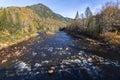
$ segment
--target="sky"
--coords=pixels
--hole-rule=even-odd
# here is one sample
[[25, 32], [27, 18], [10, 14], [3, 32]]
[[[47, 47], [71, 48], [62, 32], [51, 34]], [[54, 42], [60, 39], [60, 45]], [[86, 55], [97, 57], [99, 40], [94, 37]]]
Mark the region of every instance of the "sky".
[[89, 6], [94, 15], [96, 12], [99, 12], [104, 4], [107, 2], [113, 1], [112, 2], [118, 1], [116, 0], [0, 0], [0, 7], [4, 7], [15, 6], [19, 6], [21, 7], [28, 6], [36, 4], [41, 3], [47, 6], [51, 9], [56, 13], [60, 14], [65, 17], [67, 17], [74, 18], [76, 14], [77, 10], [79, 13], [79, 14], [84, 13], [87, 6], [88, 7]]

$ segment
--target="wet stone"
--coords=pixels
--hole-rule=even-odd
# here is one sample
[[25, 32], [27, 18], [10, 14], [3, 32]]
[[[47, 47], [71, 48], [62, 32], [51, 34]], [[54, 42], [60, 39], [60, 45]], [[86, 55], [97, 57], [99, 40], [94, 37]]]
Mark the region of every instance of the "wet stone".
[[64, 49], [67, 50], [69, 50], [69, 48]]
[[92, 58], [88, 58], [88, 61], [91, 62], [92, 62]]
[[64, 69], [65, 67], [65, 65], [63, 63], [60, 67], [62, 68], [60, 69]]
[[47, 50], [51, 52], [53, 51], [53, 47], [51, 47]]
[[50, 62], [47, 60], [43, 61], [42, 60], [42, 64], [48, 64]]
[[35, 56], [38, 54], [35, 52], [33, 52], [32, 55]]
[[3, 59], [5, 60], [2, 60], [1, 64], [2, 62], [2, 64], [8, 61], [7, 59]]
[[44, 57], [47, 55], [44, 53], [42, 53], [41, 56]]
[[50, 68], [53, 70], [57, 69], [53, 66]]
[[24, 62], [20, 61], [16, 63], [15, 67], [17, 70], [24, 71], [24, 70], [31, 71], [31, 68]]
[[41, 64], [37, 63], [35, 63], [34, 67], [39, 68], [37, 67], [43, 66]]
[[81, 60], [79, 59], [75, 59], [74, 62], [77, 63], [81, 63]]
[[53, 70], [48, 70], [48, 74], [51, 75], [56, 71]]

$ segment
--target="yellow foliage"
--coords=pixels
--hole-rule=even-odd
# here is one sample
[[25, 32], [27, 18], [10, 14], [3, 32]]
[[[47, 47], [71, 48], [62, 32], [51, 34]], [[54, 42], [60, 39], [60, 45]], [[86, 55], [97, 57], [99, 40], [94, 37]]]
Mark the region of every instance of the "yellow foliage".
[[102, 39], [103, 37], [104, 39], [104, 40], [109, 42], [109, 43], [117, 45], [120, 44], [120, 35], [115, 32], [107, 32], [103, 34], [101, 34]]
[[25, 27], [24, 32], [27, 33], [29, 32], [27, 27], [26, 29]]
[[111, 40], [112, 39], [117, 35], [116, 32], [107, 32], [102, 34], [101, 33], [101, 37], [105, 38], [107, 40]]
[[6, 29], [5, 29], [1, 32], [5, 35], [10, 35], [9, 31]]
[[26, 19], [27, 15], [28, 14], [22, 13], [21, 14], [23, 19]]

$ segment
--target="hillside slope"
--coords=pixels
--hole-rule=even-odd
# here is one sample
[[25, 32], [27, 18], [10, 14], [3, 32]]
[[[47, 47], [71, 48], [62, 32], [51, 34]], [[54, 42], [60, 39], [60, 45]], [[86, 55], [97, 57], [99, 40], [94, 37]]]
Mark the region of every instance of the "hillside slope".
[[7, 31], [11, 34], [15, 34], [14, 33], [19, 31], [22, 32], [35, 31], [38, 26], [39, 28], [39, 22], [42, 20], [37, 16], [39, 15], [37, 15], [30, 9], [29, 9], [22, 7], [7, 7], [9, 8], [1, 9], [0, 12], [0, 31], [9, 30]]
[[37, 14], [31, 9], [24, 7], [10, 7], [6, 8], [1, 8], [0, 11], [0, 48], [1, 46], [1, 45], [5, 44], [9, 44], [8, 45], [12, 43], [12, 42], [16, 42], [17, 40], [21, 40], [19, 39], [26, 37], [24, 36], [28, 36], [34, 33], [42, 31], [54, 31], [59, 29], [59, 27], [64, 26], [65, 26], [65, 23], [62, 22], [58, 20], [56, 20], [52, 18], [44, 18], [37, 15], [39, 14]]
[[61, 21], [70, 21], [72, 19], [65, 17], [61, 16], [61, 15], [54, 12], [48, 7], [40, 3], [38, 4], [36, 4], [31, 6], [27, 6], [27, 8], [29, 8], [33, 10], [34, 12], [35, 10], [35, 14], [36, 13], [41, 17], [46, 18], [50, 18]]
[[24, 32], [33, 31], [40, 30], [44, 30], [45, 28], [45, 31], [48, 27], [50, 30], [50, 27], [57, 28], [57, 27], [59, 28], [60, 26], [64, 26], [65, 23], [61, 22], [60, 20], [56, 20], [52, 18], [46, 17], [46, 18], [39, 16], [32, 10], [28, 8], [22, 7], [7, 7], [9, 8], [1, 9], [0, 10], [0, 31], [8, 30], [8, 33], [9, 31], [11, 35], [13, 32], [13, 34], [17, 31]]

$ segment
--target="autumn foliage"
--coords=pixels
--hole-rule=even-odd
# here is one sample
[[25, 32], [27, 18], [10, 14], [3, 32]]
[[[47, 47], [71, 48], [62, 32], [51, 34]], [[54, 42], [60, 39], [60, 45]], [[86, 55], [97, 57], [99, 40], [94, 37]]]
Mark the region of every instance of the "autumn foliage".
[[1, 8], [0, 11], [0, 44], [8, 44], [12, 42], [14, 42], [20, 39], [26, 37], [24, 36], [28, 36], [34, 33], [44, 31], [44, 32], [47, 31], [54, 31], [59, 29], [59, 27], [64, 26], [65, 26], [66, 22], [63, 22], [59, 20], [56, 20], [50, 17], [46, 18], [43, 17], [45, 16], [42, 17], [35, 13], [32, 9], [24, 7], [9, 7], [5, 8]]
[[[82, 15], [81, 18], [77, 19], [79, 18], [75, 19], [67, 25], [67, 31], [72, 34], [77, 33], [74, 35], [79, 35], [83, 34], [89, 36], [89, 37], [100, 38], [104, 39], [105, 41], [112, 42], [119, 42], [120, 38], [119, 36], [120, 30], [120, 13], [119, 4], [117, 3], [109, 2], [104, 5], [99, 13], [93, 15], [92, 12], [89, 7], [86, 8], [85, 13], [86, 14], [80, 14]], [[77, 14], [75, 15], [78, 15], [78, 11]]]

